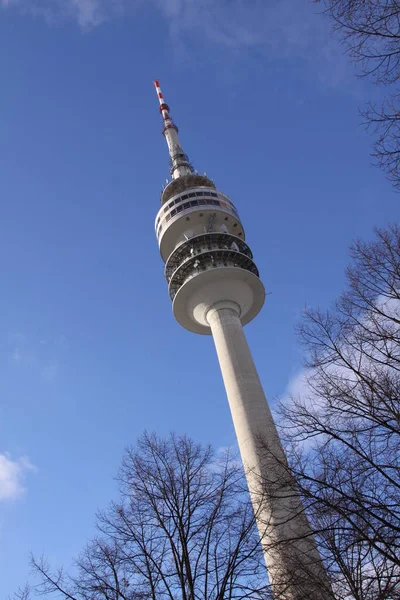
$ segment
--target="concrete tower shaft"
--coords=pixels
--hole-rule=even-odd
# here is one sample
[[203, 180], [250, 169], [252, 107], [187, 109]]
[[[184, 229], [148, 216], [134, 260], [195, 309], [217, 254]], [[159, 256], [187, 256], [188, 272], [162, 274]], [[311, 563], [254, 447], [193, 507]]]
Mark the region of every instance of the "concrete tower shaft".
[[195, 333], [213, 335], [256, 518], [268, 572], [274, 595], [278, 600], [332, 600], [330, 589], [295, 482], [288, 471], [286, 458], [259, 378], [242, 327], [256, 316], [263, 306], [265, 293], [251, 250], [245, 239], [245, 232], [238, 212], [232, 201], [217, 189], [210, 179], [187, 170], [187, 165], [174, 161], [176, 147], [184, 155], [157, 82], [163, 124], [173, 166], [171, 170], [173, 179], [165, 188], [161, 197], [162, 205], [156, 217], [155, 228], [175, 317], [182, 326]]
[[234, 302], [226, 301], [215, 304], [207, 313], [207, 319], [210, 325], [218, 357], [245, 472], [274, 597], [280, 600], [333, 600], [329, 584], [295, 483], [287, 467], [287, 461], [242, 327], [239, 308]]

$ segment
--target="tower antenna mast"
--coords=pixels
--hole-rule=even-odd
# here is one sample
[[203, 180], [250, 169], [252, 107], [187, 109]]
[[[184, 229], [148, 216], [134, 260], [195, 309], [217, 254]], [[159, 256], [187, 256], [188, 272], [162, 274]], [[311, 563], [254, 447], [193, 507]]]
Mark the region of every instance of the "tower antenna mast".
[[169, 113], [170, 111], [168, 104], [164, 100], [158, 79], [154, 83], [157, 93], [160, 105], [159, 109], [163, 119], [164, 127], [162, 132], [166, 139], [170, 156], [171, 166], [170, 172], [173, 179], [193, 173], [193, 168], [189, 161], [188, 157], [184, 152], [180, 143], [178, 132], [178, 128], [173, 121]]

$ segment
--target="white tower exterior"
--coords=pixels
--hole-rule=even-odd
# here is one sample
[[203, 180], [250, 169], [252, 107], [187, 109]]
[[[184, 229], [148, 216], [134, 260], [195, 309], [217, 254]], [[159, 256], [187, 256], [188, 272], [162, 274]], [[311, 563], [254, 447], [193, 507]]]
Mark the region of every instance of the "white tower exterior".
[[274, 596], [282, 600], [325, 600], [331, 597], [330, 588], [295, 483], [288, 472], [286, 460], [272, 416], [242, 328], [261, 311], [265, 297], [265, 291], [250, 249], [245, 240], [245, 232], [239, 215], [232, 201], [217, 189], [209, 178], [195, 173], [180, 144], [178, 131], [169, 114], [169, 108], [163, 98], [159, 83], [155, 81], [164, 126], [163, 133], [167, 142], [170, 156], [172, 180], [166, 185], [161, 196], [161, 207], [156, 217], [155, 228], [175, 317], [184, 328], [195, 333], [213, 336], [255, 513], [268, 572]]

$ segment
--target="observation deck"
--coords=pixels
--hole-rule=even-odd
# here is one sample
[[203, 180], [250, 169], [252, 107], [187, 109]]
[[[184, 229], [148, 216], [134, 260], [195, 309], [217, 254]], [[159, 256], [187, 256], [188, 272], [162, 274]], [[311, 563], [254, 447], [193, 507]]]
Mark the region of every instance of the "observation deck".
[[172, 301], [178, 290], [185, 282], [201, 273], [211, 269], [233, 266], [245, 269], [259, 276], [258, 270], [253, 260], [253, 256], [247, 244], [237, 237], [226, 233], [211, 233], [200, 235], [192, 238], [187, 242], [180, 245], [174, 250], [166, 262], [165, 275], [169, 288], [169, 294]]
[[251, 251], [245, 240], [245, 233], [238, 211], [229, 197], [217, 190], [212, 181], [195, 173], [172, 180], [166, 187], [162, 196], [162, 204], [155, 221], [155, 229], [161, 255], [165, 263], [165, 274], [175, 317], [182, 326], [191, 331], [202, 334], [211, 334], [207, 319], [208, 309], [217, 302], [228, 300], [236, 303], [239, 308], [241, 322], [245, 324], [254, 318], [264, 304], [265, 292]]

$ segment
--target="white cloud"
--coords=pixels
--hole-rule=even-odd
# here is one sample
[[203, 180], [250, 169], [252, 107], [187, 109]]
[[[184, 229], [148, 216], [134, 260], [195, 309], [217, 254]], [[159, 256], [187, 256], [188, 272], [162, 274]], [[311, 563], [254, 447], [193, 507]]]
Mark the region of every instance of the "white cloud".
[[314, 373], [312, 369], [302, 369], [291, 378], [282, 397], [280, 398], [280, 402], [285, 405], [289, 405], [299, 400], [303, 406], [309, 409], [318, 407], [321, 403], [321, 399], [313, 386], [313, 377]]
[[[303, 407], [308, 410], [312, 410], [320, 406], [321, 402], [320, 397], [316, 393], [312, 386], [312, 371], [307, 369], [302, 369], [290, 379], [284, 394], [280, 400], [281, 404], [287, 407], [293, 406], [293, 403], [300, 402]], [[298, 442], [305, 452], [312, 448], [316, 438], [321, 439], [321, 435], [317, 436], [310, 435], [308, 431], [303, 431], [303, 436], [298, 429]], [[285, 439], [287, 424], [284, 418], [277, 414], [277, 421], [282, 435]], [[292, 432], [292, 425], [289, 430]]]
[[[376, 380], [386, 373], [392, 377], [396, 375], [399, 357], [398, 352], [398, 323], [400, 319], [400, 299], [379, 296], [375, 301], [375, 309], [364, 314], [358, 326], [354, 326], [352, 332], [348, 334], [345, 341], [339, 342], [342, 359], [335, 355], [336, 361], [325, 364], [321, 369], [304, 369], [297, 373], [289, 382], [281, 401], [285, 405], [289, 407], [295, 403], [311, 413], [318, 418], [331, 412], [327, 395], [333, 403], [337, 395], [341, 396], [342, 390], [346, 390], [349, 397], [358, 398], [359, 394], [363, 395], [363, 381], [357, 372], [361, 372]], [[311, 438], [309, 428], [299, 425], [298, 430], [299, 439], [303, 436], [305, 447], [309, 446]], [[280, 426], [285, 430], [285, 421], [281, 419]]]
[[8, 453], [0, 453], [0, 502], [15, 499], [25, 492], [25, 489], [23, 483], [26, 473], [30, 471], [35, 471], [36, 469], [29, 460], [28, 458], [22, 457], [14, 461]]
[[289, 380], [286, 391], [283, 398], [293, 398], [295, 399], [300, 397], [303, 398], [307, 395], [308, 391], [308, 387], [307, 374], [306, 370], [301, 370]]

